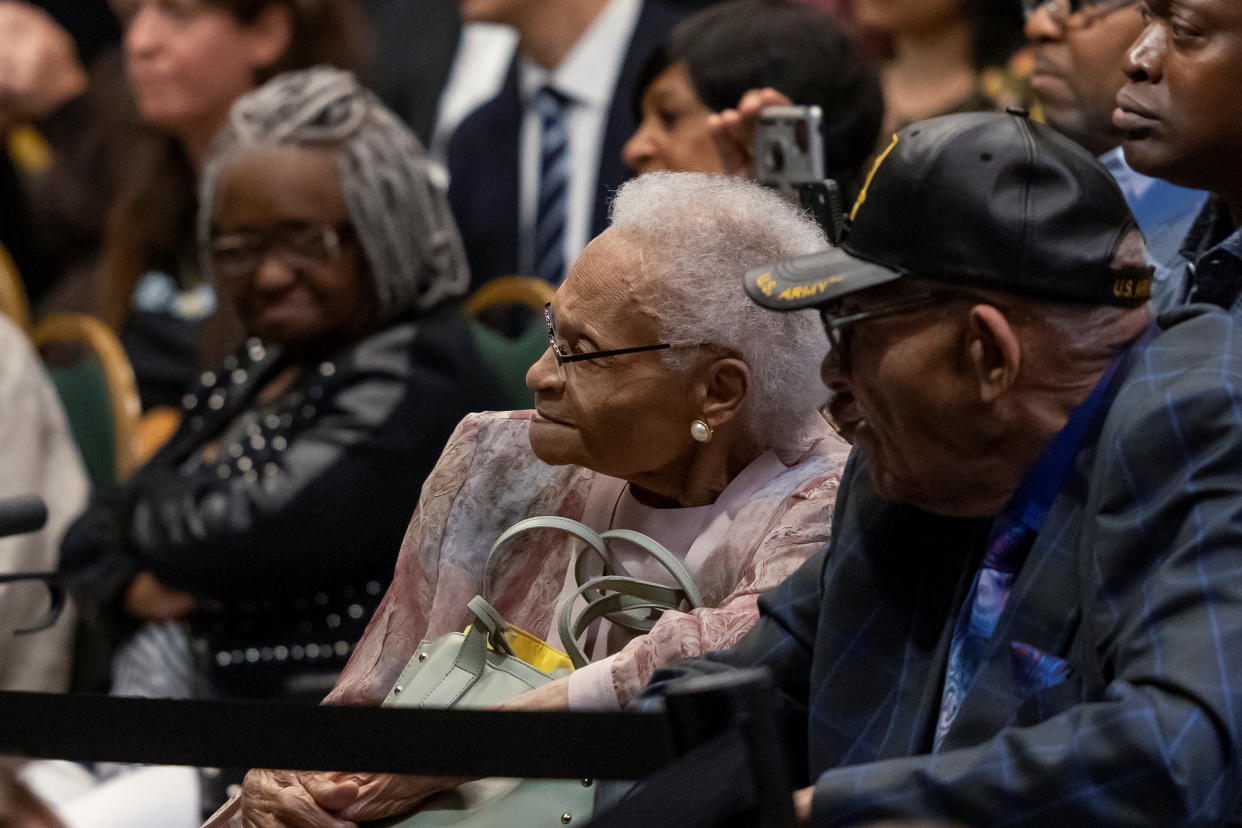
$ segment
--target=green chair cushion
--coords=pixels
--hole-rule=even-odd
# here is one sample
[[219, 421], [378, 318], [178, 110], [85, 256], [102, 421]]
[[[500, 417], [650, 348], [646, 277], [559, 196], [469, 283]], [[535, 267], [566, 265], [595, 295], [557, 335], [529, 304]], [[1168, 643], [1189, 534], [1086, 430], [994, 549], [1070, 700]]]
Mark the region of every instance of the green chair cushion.
[[92, 353], [70, 366], [48, 366], [48, 373], [65, 409], [71, 431], [77, 444], [93, 486], [97, 489], [113, 485], [116, 481], [116, 460], [114, 426], [108, 389], [101, 363]]
[[548, 347], [547, 332], [540, 319], [531, 323], [515, 338], [509, 337], [479, 322], [470, 322], [476, 345], [483, 359], [492, 369], [513, 409], [527, 409], [533, 406], [533, 394], [525, 385], [525, 376], [530, 366], [541, 357]]

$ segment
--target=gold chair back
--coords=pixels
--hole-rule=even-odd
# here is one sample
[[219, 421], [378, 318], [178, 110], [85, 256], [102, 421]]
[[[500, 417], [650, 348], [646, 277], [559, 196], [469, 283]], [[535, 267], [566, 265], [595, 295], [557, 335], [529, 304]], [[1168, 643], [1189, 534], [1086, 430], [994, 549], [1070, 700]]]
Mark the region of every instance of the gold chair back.
[[31, 321], [28, 299], [20, 274], [15, 263], [4, 245], [0, 242], [0, 313], [10, 318], [24, 331], [29, 333]]
[[484, 312], [494, 307], [509, 305], [527, 305], [538, 310], [551, 301], [556, 288], [544, 280], [531, 277], [519, 276], [507, 276], [487, 282], [467, 298], [465, 304], [465, 311], [468, 316], [476, 319]]
[[49, 315], [37, 325], [32, 335], [35, 346], [41, 350], [53, 344], [79, 345], [91, 351], [99, 360], [108, 393], [110, 411], [113, 427], [116, 481], [124, 481], [139, 465], [139, 426], [142, 415], [140, 400], [132, 367], [120, 342], [111, 329], [100, 320], [84, 314], [61, 313]]
[[[466, 299], [465, 310], [471, 321], [476, 347], [497, 381], [509, 407], [520, 409], [531, 408], [534, 403], [532, 394], [525, 384], [525, 377], [529, 368], [549, 348], [541, 311], [554, 295], [556, 289], [548, 283], [531, 277], [508, 276], [487, 283]], [[506, 334], [489, 326], [488, 322], [505, 326], [512, 320], [516, 327], [521, 317], [508, 314], [504, 310], [516, 306], [529, 306], [534, 312], [534, 318], [527, 320], [525, 328], [516, 334]]]

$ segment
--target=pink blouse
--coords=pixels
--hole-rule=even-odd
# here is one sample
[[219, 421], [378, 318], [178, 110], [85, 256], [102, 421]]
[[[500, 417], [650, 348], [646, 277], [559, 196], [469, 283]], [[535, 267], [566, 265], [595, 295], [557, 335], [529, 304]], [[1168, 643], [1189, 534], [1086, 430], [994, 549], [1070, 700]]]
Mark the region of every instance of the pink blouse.
[[[326, 703], [380, 704], [421, 641], [462, 629], [471, 621], [466, 602], [481, 590], [481, 575], [494, 539], [509, 526], [530, 516], [557, 515], [581, 520], [598, 531], [613, 527], [645, 530], [686, 562], [708, 606], [689, 612], [666, 612], [647, 635], [628, 637], [600, 628], [587, 643], [587, 653], [604, 659], [576, 673], [570, 684], [571, 707], [616, 709], [628, 703], [658, 667], [733, 645], [757, 620], [757, 597], [792, 573], [813, 552], [828, 542], [835, 496], [849, 448], [818, 416], [793, 432], [789, 446], [771, 448], [742, 471], [711, 506], [689, 509], [647, 509], [628, 496], [624, 482], [577, 466], [549, 466], [536, 459], [528, 445], [530, 411], [472, 414], [461, 422], [427, 480], [400, 552], [393, 582]], [[556, 614], [564, 594], [572, 588], [570, 566], [577, 541], [562, 533], [544, 530], [515, 539], [505, 551], [491, 583], [494, 605], [508, 621], [556, 644]], [[615, 550], [637, 576], [670, 579], [619, 545]]]

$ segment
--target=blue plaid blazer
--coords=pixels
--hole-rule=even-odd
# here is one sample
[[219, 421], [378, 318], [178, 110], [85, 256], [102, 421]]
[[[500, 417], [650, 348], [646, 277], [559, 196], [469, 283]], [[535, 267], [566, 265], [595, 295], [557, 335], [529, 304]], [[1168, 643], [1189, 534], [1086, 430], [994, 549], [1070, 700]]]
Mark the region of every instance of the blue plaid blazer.
[[1119, 372], [1114, 400], [1094, 424], [1010, 594], [981, 669], [937, 755], [931, 751], [953, 623], [983, 550], [990, 521], [947, 518], [879, 499], [869, 485], [866, 462], [854, 456], [839, 494], [832, 544], [762, 600], [760, 622], [736, 647], [656, 674], [653, 688], [680, 675], [766, 665], [777, 682], [795, 777], [815, 787], [813, 824], [838, 825], [884, 819], [939, 818], [971, 825], [1213, 825], [1231, 819], [1242, 789], [1242, 333], [1227, 315], [1192, 305], [1161, 318], [1162, 332], [1131, 353]]

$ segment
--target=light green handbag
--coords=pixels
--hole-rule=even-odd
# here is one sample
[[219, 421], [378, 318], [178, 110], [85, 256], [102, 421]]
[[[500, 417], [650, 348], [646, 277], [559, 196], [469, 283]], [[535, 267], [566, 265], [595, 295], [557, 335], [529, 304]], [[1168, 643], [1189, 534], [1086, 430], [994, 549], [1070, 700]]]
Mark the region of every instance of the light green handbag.
[[[466, 633], [448, 633], [433, 641], [421, 643], [382, 705], [394, 707], [451, 708], [488, 708], [569, 673], [565, 669], [546, 674], [516, 657], [508, 640], [513, 631], [491, 604], [489, 584], [501, 546], [517, 535], [537, 529], [559, 529], [583, 540], [587, 546], [575, 556], [575, 574], [579, 592], [589, 604], [577, 620], [571, 618], [573, 600], [567, 601], [560, 614], [562, 642], [577, 667], [587, 663], [575, 639], [599, 617], [644, 632], [653, 625], [659, 611], [684, 605], [703, 605], [689, 573], [667, 549], [644, 535], [626, 530], [597, 533], [577, 521], [553, 516], [525, 519], [502, 534], [493, 545], [483, 576], [483, 593], [467, 604], [475, 620]], [[592, 815], [595, 791], [592, 780], [488, 779], [467, 783], [432, 798], [413, 815], [387, 824], [401, 828], [546, 828], [587, 822]], [[606, 546], [611, 539], [623, 539], [647, 551], [669, 570], [680, 585], [678, 589], [632, 578]], [[585, 577], [588, 555], [597, 554], [604, 562], [604, 575], [594, 578]]]

